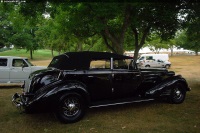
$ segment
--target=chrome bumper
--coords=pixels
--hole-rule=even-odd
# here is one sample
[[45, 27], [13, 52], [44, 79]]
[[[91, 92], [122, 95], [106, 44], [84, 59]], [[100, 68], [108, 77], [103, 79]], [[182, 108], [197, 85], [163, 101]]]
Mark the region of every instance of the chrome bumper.
[[20, 110], [22, 110], [24, 105], [22, 98], [22, 96], [20, 94], [16, 93], [12, 96], [12, 101], [13, 105], [14, 105]]

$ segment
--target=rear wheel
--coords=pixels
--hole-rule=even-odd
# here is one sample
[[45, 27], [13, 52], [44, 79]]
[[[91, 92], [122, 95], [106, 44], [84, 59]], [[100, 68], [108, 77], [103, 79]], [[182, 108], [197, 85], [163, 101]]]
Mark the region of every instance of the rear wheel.
[[66, 123], [72, 123], [78, 121], [84, 116], [85, 112], [85, 106], [84, 101], [81, 95], [77, 94], [78, 93], [74, 93], [72, 94], [68, 94], [63, 96], [60, 101], [59, 104], [58, 108], [56, 112], [56, 116], [61, 122]]
[[178, 104], [183, 102], [185, 99], [186, 94], [186, 90], [185, 89], [181, 83], [177, 83], [173, 88], [171, 92], [170, 98], [170, 102], [174, 104]]

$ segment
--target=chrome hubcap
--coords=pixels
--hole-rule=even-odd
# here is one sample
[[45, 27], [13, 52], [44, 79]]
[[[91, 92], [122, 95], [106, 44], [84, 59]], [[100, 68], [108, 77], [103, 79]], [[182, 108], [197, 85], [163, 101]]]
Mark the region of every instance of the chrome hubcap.
[[69, 116], [73, 116], [77, 114], [80, 110], [80, 104], [78, 99], [76, 98], [69, 98], [65, 100], [62, 109], [63, 107], [63, 111], [64, 115]]
[[179, 90], [175, 92], [177, 96], [180, 96], [181, 92]]
[[174, 98], [179, 99], [182, 97], [182, 93], [181, 92], [177, 87], [174, 91]]

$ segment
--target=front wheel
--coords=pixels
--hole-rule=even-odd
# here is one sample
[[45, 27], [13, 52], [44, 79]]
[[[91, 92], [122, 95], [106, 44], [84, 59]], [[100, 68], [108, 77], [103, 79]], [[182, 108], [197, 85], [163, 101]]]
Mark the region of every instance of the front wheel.
[[66, 123], [71, 123], [79, 121], [84, 115], [85, 113], [85, 108], [84, 101], [81, 95], [75, 93], [73, 94], [68, 94], [63, 96], [60, 101], [59, 104], [58, 108], [55, 114], [56, 114], [56, 116], [61, 122]]
[[171, 66], [167, 64], [165, 67], [167, 69], [171, 68], [169, 67]]
[[186, 94], [186, 90], [185, 89], [181, 83], [177, 83], [173, 88], [171, 91], [170, 100], [170, 102], [174, 104], [178, 104], [182, 103], [185, 99]]

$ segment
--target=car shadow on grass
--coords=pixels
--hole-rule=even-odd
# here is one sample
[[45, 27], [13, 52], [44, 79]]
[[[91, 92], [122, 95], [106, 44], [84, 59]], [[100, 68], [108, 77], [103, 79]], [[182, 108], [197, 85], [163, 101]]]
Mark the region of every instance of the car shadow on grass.
[[[86, 114], [82, 120], [80, 122], [82, 121], [83, 122], [90, 120], [102, 119], [102, 121], [104, 120], [107, 115], [113, 116], [114, 117], [117, 115], [125, 115], [133, 113], [140, 112], [140, 111], [155, 108], [155, 106], [161, 106], [159, 105], [164, 103], [160, 101], [147, 101], [149, 102], [133, 103], [121, 105], [109, 106], [105, 107], [89, 108], [86, 110]], [[60, 123], [57, 119], [53, 112], [47, 112], [39, 113], [35, 112], [37, 113], [25, 114], [27, 113], [22, 113], [23, 119], [28, 122], [28, 121], [34, 123]]]

